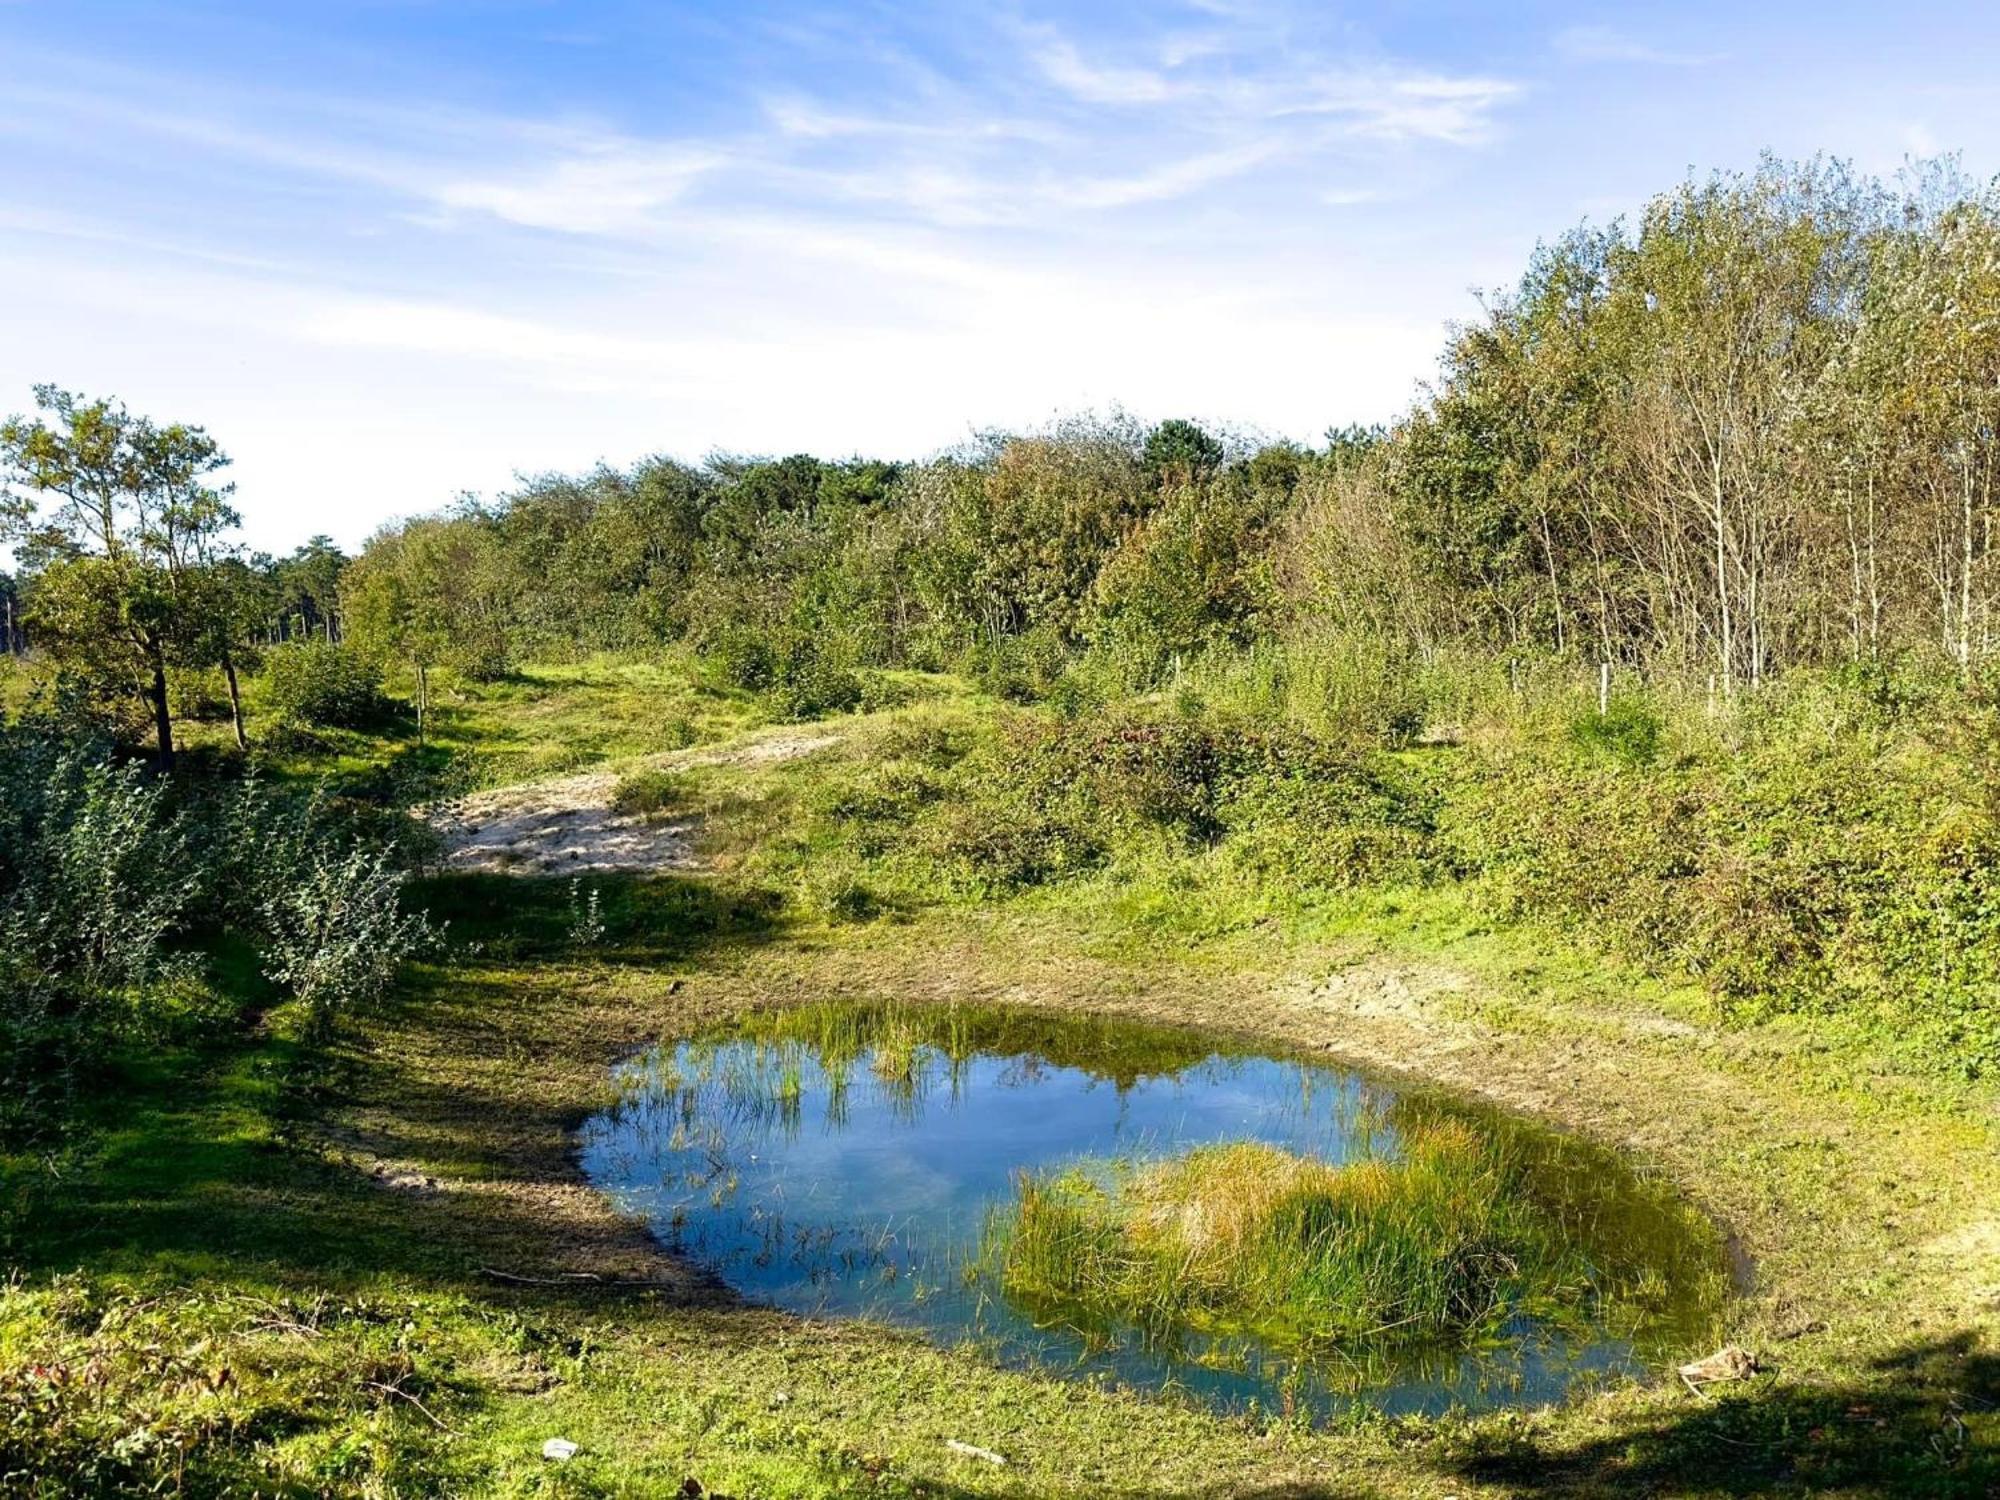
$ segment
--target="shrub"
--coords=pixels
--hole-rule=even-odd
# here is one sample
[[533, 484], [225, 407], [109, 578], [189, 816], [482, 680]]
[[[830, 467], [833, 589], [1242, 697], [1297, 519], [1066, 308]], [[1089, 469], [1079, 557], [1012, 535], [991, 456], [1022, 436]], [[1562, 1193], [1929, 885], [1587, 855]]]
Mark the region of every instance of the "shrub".
[[2000, 964], [2000, 816], [1979, 785], [1894, 741], [1843, 725], [1817, 736], [1783, 720], [1739, 747], [1718, 746], [1670, 765], [1637, 763], [1618, 751], [1578, 758], [1535, 748], [1469, 756], [1440, 805], [1440, 852], [1456, 870], [1485, 877], [1487, 897], [1505, 913], [1577, 927], [1641, 964], [1695, 976], [1728, 1014], [1752, 1019], [1782, 1012], [1813, 1012], [1878, 1035], [1926, 1067], [1972, 1076], [2000, 1067], [2000, 999], [1989, 977]]
[[1039, 626], [1021, 634], [1000, 637], [968, 653], [960, 667], [991, 695], [1006, 701], [1023, 704], [1039, 701], [1062, 679], [1074, 657], [1060, 633], [1048, 626]]
[[721, 631], [710, 638], [707, 644], [708, 656], [726, 682], [747, 691], [762, 692], [777, 681], [778, 655], [774, 643], [767, 632], [748, 626], [738, 626]]
[[104, 1044], [144, 1033], [174, 1007], [188, 964], [167, 947], [198, 895], [189, 873], [186, 821], [166, 807], [163, 788], [134, 767], [112, 764], [103, 746], [32, 721], [0, 729], [0, 1101], [0, 1136], [36, 1132], [73, 1081], [77, 1069], [101, 1062]]
[[1577, 715], [1569, 722], [1568, 735], [1570, 742], [1584, 751], [1601, 755], [1625, 765], [1634, 767], [1650, 765], [1658, 758], [1664, 725], [1659, 714], [1649, 703], [1637, 698], [1613, 698], [1604, 713], [1592, 711]]
[[801, 645], [785, 655], [778, 668], [777, 679], [767, 693], [775, 710], [786, 720], [804, 720], [852, 710], [860, 705], [864, 694], [861, 679], [855, 672], [822, 656], [817, 649]]
[[1004, 892], [1033, 886], [1096, 866], [1103, 860], [1105, 845], [1088, 830], [1039, 809], [1026, 799], [995, 796], [970, 804], [951, 804], [927, 829], [921, 846], [927, 855], [955, 869], [962, 881], [975, 889]]
[[287, 988], [306, 1006], [310, 1036], [325, 1037], [340, 1013], [377, 1003], [387, 992], [404, 960], [428, 947], [437, 936], [425, 917], [401, 911], [400, 898], [407, 876], [390, 864], [387, 852], [358, 846], [345, 849], [322, 847], [313, 851], [290, 879], [273, 890], [261, 905], [267, 933], [265, 974]]
[[780, 717], [798, 721], [853, 709], [862, 703], [865, 691], [860, 676], [828, 653], [815, 636], [803, 631], [761, 631], [745, 625], [726, 629], [712, 638], [708, 653], [726, 680], [737, 687], [765, 694]]
[[480, 683], [500, 682], [509, 676], [514, 666], [513, 654], [505, 633], [496, 626], [483, 625], [466, 633], [454, 642], [449, 663], [467, 680]]
[[1384, 756], [1348, 754], [1300, 737], [1277, 734], [1242, 740], [1218, 813], [1230, 860], [1281, 891], [1422, 882], [1441, 873], [1434, 834], [1440, 796], [1432, 780]]
[[366, 728], [378, 724], [389, 714], [391, 705], [382, 692], [380, 672], [369, 660], [350, 648], [316, 639], [285, 644], [268, 653], [261, 679], [265, 700], [272, 712], [289, 723], [322, 728]]

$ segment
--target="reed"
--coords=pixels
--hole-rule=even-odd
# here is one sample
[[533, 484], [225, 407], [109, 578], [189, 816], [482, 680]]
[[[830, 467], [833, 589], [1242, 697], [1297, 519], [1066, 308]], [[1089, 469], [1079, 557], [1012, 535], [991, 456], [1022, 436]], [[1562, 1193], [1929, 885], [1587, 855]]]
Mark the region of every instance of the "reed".
[[1092, 1162], [1055, 1174], [1021, 1176], [1014, 1201], [989, 1222], [982, 1256], [1005, 1293], [1038, 1316], [1109, 1336], [1134, 1327], [1150, 1340], [1175, 1340], [1187, 1334], [1247, 1335], [1274, 1349], [1475, 1343], [1522, 1310], [1547, 1311], [1587, 1293], [1593, 1279], [1580, 1254], [1521, 1189], [1519, 1165], [1505, 1147], [1463, 1122], [1440, 1119], [1405, 1135], [1396, 1154], [1336, 1165], [1249, 1141], [1203, 1147], [1171, 1159]]

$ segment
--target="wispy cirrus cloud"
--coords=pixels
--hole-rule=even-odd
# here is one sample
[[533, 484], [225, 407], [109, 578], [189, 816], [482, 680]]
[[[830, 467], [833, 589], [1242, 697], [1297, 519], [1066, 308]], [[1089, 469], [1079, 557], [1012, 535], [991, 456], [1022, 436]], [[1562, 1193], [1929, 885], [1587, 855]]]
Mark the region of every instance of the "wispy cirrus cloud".
[[652, 143], [606, 138], [586, 142], [551, 161], [508, 173], [443, 181], [428, 191], [438, 207], [450, 211], [483, 211], [515, 225], [573, 233], [615, 234], [643, 229], [656, 222], [661, 211], [681, 201], [705, 176], [730, 168], [734, 159], [727, 148], [700, 144]]
[[1182, 91], [1166, 73], [1149, 68], [1112, 65], [1087, 61], [1073, 42], [1056, 36], [1038, 48], [1034, 59], [1045, 77], [1058, 88], [1084, 103], [1118, 105], [1165, 103]]
[[1493, 77], [1408, 73], [1379, 69], [1324, 78], [1298, 102], [1285, 107], [1285, 114], [1324, 117], [1338, 122], [1355, 136], [1395, 143], [1430, 142], [1462, 147], [1482, 144], [1494, 137], [1496, 112], [1523, 92], [1519, 84]]
[[[642, 60], [613, 55], [634, 33], [608, 8], [560, 49], [531, 36], [496, 74], [360, 52], [343, 67], [295, 65], [310, 46], [229, 54], [291, 37], [291, 13], [232, 29], [215, 50], [81, 50], [51, 25], [0, 97], [0, 139], [17, 169], [0, 216], [0, 269], [39, 290], [0, 348], [15, 380], [61, 378], [211, 421], [239, 451], [245, 493], [281, 483], [289, 504], [348, 505], [355, 486], [306, 410], [350, 412], [403, 508], [421, 486], [503, 485], [511, 468], [706, 443], [918, 450], [988, 422], [1030, 421], [1092, 402], [1255, 416], [1308, 436], [1333, 416], [1379, 415], [1427, 343], [1420, 320], [1386, 315], [1349, 260], [1378, 217], [1341, 209], [1420, 195], [1449, 165], [1501, 138], [1523, 89], [1493, 65], [1384, 51], [1301, 0], [1212, 0], [1111, 31], [1092, 7], [889, 17], [863, 35], [811, 3], [770, 0], [783, 24], [718, 25], [689, 7], [630, 8], [677, 32]], [[404, 28], [406, 7], [378, 7], [376, 25]], [[1294, 351], [1285, 359], [1243, 361], [1245, 347]]]
[[1030, 32], [1032, 53], [1045, 78], [1062, 93], [1086, 105], [1155, 106], [1216, 127], [1316, 116], [1341, 123], [1352, 135], [1386, 141], [1428, 141], [1464, 147], [1491, 139], [1498, 110], [1519, 97], [1523, 88], [1513, 80], [1477, 73], [1455, 74], [1380, 58], [1327, 57], [1293, 45], [1283, 33], [1246, 29], [1236, 41], [1223, 34], [1203, 34], [1197, 42], [1171, 35], [1154, 48], [1158, 62], [1087, 58], [1075, 43], [1045, 27]]
[[[666, 134], [518, 114], [249, 91], [219, 101], [196, 84], [89, 74], [19, 92], [14, 101], [38, 111], [37, 131], [53, 136], [78, 127], [166, 141], [252, 166], [377, 192], [380, 205], [409, 221], [462, 230], [481, 218], [533, 232], [651, 242], [745, 210], [792, 213], [801, 223], [831, 223], [855, 208], [952, 231], [1045, 225], [1053, 215], [1116, 214], [1177, 202], [1261, 172], [1337, 165], [1351, 176], [1358, 154], [1381, 147], [1473, 148], [1493, 139], [1500, 114], [1522, 91], [1506, 78], [1323, 54], [1266, 25], [1165, 29], [1106, 56], [1051, 24], [999, 25], [993, 45], [1016, 50], [1028, 71], [966, 79], [888, 50], [878, 59], [895, 85], [866, 95], [798, 86], [762, 97], [754, 113], [723, 125]], [[993, 87], [994, 77], [1030, 80], [1030, 86]]]

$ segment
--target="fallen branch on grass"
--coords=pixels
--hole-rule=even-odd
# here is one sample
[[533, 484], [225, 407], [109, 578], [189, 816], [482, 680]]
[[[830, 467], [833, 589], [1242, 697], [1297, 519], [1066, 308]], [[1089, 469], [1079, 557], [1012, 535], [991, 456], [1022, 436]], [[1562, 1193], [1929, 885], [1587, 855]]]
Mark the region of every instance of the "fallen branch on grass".
[[420, 1399], [394, 1385], [365, 1379], [362, 1384], [367, 1387], [397, 1398], [409, 1403], [438, 1429], [454, 1436], [464, 1436], [461, 1432], [445, 1423], [429, 1410]]

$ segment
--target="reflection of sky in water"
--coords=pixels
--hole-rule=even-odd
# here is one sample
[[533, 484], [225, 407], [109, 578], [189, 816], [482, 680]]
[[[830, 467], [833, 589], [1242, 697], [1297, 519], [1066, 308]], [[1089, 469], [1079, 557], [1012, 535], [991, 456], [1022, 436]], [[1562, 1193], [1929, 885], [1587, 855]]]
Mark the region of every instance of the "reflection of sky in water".
[[[1096, 1156], [1176, 1152], [1203, 1142], [1253, 1139], [1338, 1162], [1365, 1150], [1394, 1151], [1380, 1090], [1336, 1069], [1270, 1058], [1212, 1056], [1171, 1076], [1145, 1077], [1122, 1089], [1091, 1072], [1030, 1057], [973, 1055], [954, 1066], [937, 1050], [919, 1049], [917, 1067], [896, 1082], [874, 1073], [872, 1051], [831, 1076], [809, 1050], [792, 1043], [728, 1041], [680, 1046], [624, 1066], [625, 1101], [583, 1129], [582, 1166], [623, 1208], [644, 1215], [667, 1244], [714, 1270], [741, 1293], [794, 1311], [873, 1317], [922, 1329], [945, 1342], [974, 1337], [1000, 1357], [1104, 1373], [1149, 1388], [1174, 1383], [1218, 1405], [1276, 1404], [1291, 1361], [1239, 1346], [1228, 1370], [1141, 1346], [1134, 1336], [1095, 1350], [1072, 1330], [1040, 1327], [965, 1269], [990, 1210], [1011, 1200], [1016, 1174]], [[1324, 1403], [1352, 1393], [1394, 1411], [1554, 1399], [1579, 1375], [1637, 1368], [1631, 1345], [1606, 1336], [1575, 1345], [1519, 1319], [1499, 1348], [1472, 1354], [1414, 1356], [1362, 1375], [1335, 1355], [1327, 1368], [1291, 1372], [1305, 1399]]]

